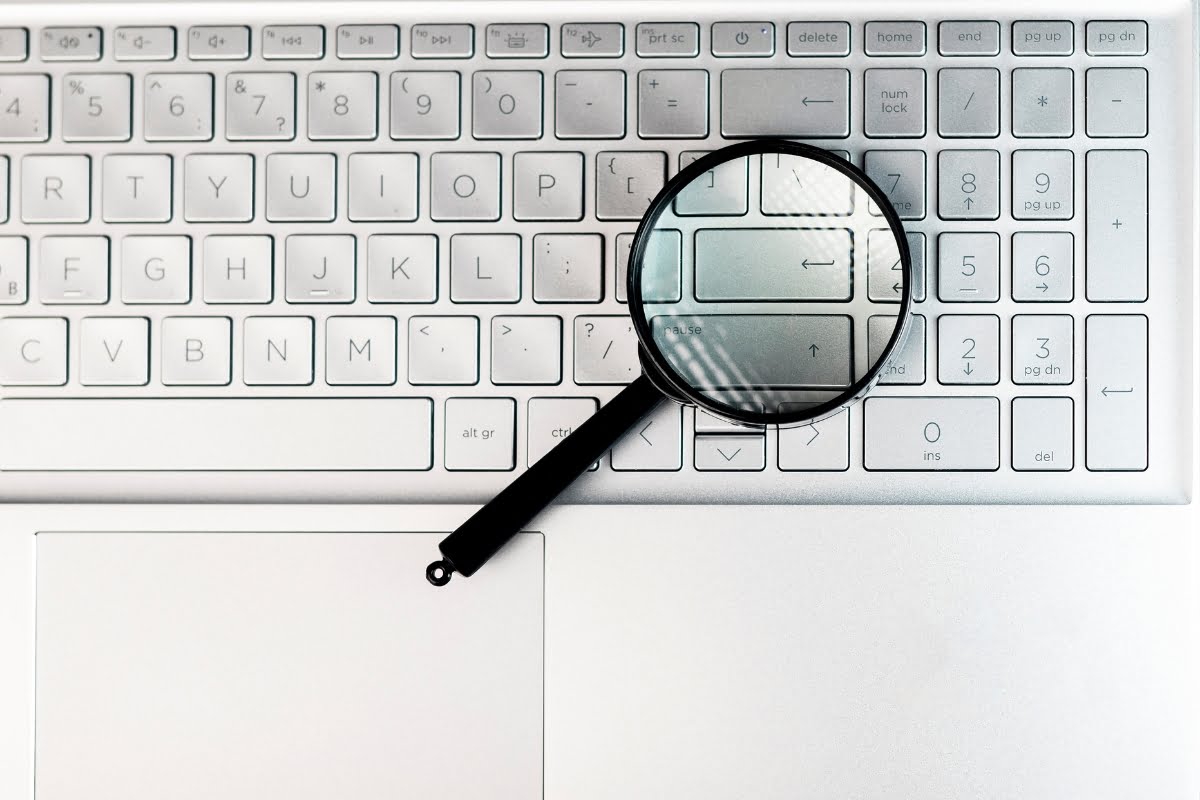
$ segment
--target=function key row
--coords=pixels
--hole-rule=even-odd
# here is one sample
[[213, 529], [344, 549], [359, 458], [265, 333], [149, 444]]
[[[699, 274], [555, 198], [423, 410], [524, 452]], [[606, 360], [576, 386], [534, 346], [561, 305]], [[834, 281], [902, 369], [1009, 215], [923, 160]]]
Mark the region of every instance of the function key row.
[[[770, 21], [713, 22], [709, 49], [715, 57], [770, 57], [776, 54], [776, 25]], [[937, 22], [938, 53], [945, 57], [998, 56], [1001, 51], [1001, 24], [993, 19]], [[786, 26], [786, 52], [791, 57], [843, 57], [851, 54], [851, 26], [845, 21], [816, 22], [794, 21]], [[700, 25], [693, 22], [648, 22], [635, 25], [635, 52], [640, 58], [700, 56]], [[484, 34], [484, 51], [489, 58], [545, 58], [551, 54], [550, 27], [542, 23], [488, 24]], [[927, 24], [921, 21], [871, 21], [864, 26], [864, 54], [879, 57], [917, 57], [927, 55]], [[565, 23], [561, 29], [561, 55], [567, 58], [616, 58], [625, 55], [625, 29], [621, 23]], [[337, 27], [335, 52], [339, 59], [394, 59], [400, 55], [400, 27], [393, 24], [350, 24]], [[475, 28], [469, 24], [419, 24], [411, 26], [411, 54], [414, 58], [463, 59], [475, 56]], [[1075, 52], [1074, 23], [1065, 20], [1013, 22], [1011, 50], [1016, 56], [1069, 56]], [[262, 29], [261, 56], [266, 59], [314, 60], [326, 56], [325, 28], [321, 25], [268, 25]], [[192, 26], [186, 34], [186, 54], [190, 60], [246, 60], [251, 55], [251, 28], [236, 26]], [[1145, 21], [1088, 21], [1085, 36], [1088, 56], [1144, 56], [1148, 51], [1148, 30]], [[42, 61], [93, 61], [101, 59], [103, 32], [100, 27], [56, 27], [43, 29], [37, 38]], [[119, 27], [115, 33], [114, 56], [118, 61], [171, 60], [176, 57], [176, 29], [168, 26]], [[0, 28], [0, 61], [26, 61], [29, 50], [29, 31], [24, 28]]]

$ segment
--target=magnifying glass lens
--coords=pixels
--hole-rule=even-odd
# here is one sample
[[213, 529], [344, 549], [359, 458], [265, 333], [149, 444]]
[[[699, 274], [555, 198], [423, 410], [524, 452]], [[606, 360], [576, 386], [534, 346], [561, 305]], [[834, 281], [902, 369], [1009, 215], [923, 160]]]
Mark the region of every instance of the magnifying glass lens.
[[764, 144], [761, 152], [719, 151], [686, 168], [650, 210], [635, 242], [630, 265], [630, 309], [643, 346], [648, 372], [666, 382], [668, 391], [723, 418], [757, 425], [800, 423], [833, 411], [865, 392], [899, 342], [909, 301], [908, 251], [900, 223], [878, 188], [848, 163], [827, 152], [783, 142]]

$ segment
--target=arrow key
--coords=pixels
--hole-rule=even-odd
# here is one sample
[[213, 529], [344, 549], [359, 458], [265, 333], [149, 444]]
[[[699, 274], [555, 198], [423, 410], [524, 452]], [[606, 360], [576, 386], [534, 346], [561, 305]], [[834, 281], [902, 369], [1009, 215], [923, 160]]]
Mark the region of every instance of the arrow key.
[[636, 424], [612, 450], [611, 461], [613, 469], [619, 471], [679, 471], [682, 466], [682, 407], [672, 402], [664, 402], [656, 411]]
[[746, 435], [726, 436], [696, 436], [695, 441], [695, 468], [700, 471], [762, 471], [765, 466], [765, 435]]

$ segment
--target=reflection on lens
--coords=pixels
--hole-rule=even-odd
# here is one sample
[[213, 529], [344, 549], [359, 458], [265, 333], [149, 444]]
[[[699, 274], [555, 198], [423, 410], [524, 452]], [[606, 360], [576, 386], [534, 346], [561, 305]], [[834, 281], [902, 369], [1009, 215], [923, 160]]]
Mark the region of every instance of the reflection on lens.
[[879, 364], [893, 351], [906, 315], [908, 263], [898, 220], [867, 178], [830, 155], [790, 144], [766, 143], [773, 151], [748, 153], [750, 147], [731, 148], [703, 161], [657, 200], [633, 252], [630, 301], [649, 358], [667, 380], [706, 409], [735, 420], [751, 415], [796, 417], [839, 405], [864, 390]]

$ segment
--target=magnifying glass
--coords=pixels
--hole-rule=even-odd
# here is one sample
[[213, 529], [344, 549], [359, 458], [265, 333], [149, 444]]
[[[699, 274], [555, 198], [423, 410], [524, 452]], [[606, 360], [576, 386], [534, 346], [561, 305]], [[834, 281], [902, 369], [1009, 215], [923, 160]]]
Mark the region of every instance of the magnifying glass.
[[628, 267], [628, 306], [640, 344], [642, 374], [439, 545], [442, 557], [428, 566], [426, 576], [433, 585], [446, 585], [455, 571], [469, 577], [666, 397], [720, 419], [758, 429], [810, 424], [836, 413], [868, 392], [905, 336], [911, 304], [911, 260], [901, 222], [883, 192], [861, 170], [829, 151], [784, 140], [758, 140], [733, 145], [705, 155], [681, 170], [652, 201], [635, 235]]

